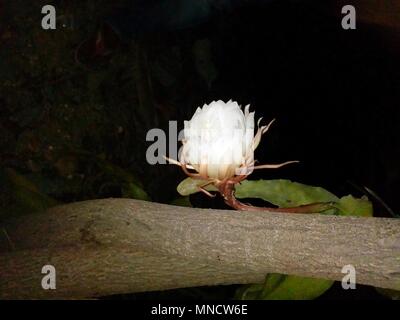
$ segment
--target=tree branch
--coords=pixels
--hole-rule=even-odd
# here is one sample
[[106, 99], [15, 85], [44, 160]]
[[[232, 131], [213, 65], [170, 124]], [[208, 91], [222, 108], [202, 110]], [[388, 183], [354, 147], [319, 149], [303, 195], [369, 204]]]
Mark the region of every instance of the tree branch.
[[[381, 218], [367, 218], [258, 212], [194, 209], [127, 199], [105, 199], [81, 202], [55, 207], [43, 213], [8, 220], [0, 228], [0, 298], [79, 298], [196, 286], [263, 282], [266, 274], [271, 272], [338, 280], [345, 276], [341, 272], [343, 265], [352, 264], [357, 270], [357, 283], [400, 290], [400, 220]], [[55, 265], [57, 278], [57, 290], [42, 290], [42, 267], [47, 264]]]

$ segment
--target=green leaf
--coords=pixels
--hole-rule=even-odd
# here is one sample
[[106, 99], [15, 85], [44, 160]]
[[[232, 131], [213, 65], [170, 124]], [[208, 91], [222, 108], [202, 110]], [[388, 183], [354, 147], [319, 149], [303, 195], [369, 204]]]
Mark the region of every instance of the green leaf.
[[272, 292], [285, 280], [286, 276], [281, 274], [274, 274], [270, 273], [272, 274], [267, 274], [264, 284], [256, 284], [246, 285], [241, 288], [239, 288], [236, 294], [236, 298], [241, 299], [252, 300], [261, 299], [265, 299], [265, 296], [270, 292]]
[[373, 207], [371, 202], [365, 197], [359, 199], [355, 198], [351, 195], [349, 195], [341, 198], [336, 206], [340, 210], [339, 215], [350, 216], [354, 216], [373, 217]]
[[254, 181], [244, 180], [241, 184], [236, 186], [236, 192], [235, 194], [237, 198], [258, 198], [269, 202], [279, 207], [291, 207], [308, 204], [316, 202], [334, 202], [339, 201], [338, 197], [326, 190], [320, 187], [306, 185], [288, 180], [278, 179], [280, 180], [262, 180]]
[[[199, 192], [199, 187], [206, 184], [208, 182], [204, 180], [193, 179], [189, 177], [189, 178], [184, 179], [177, 187], [177, 192], [183, 196], [186, 196]], [[208, 185], [205, 189], [209, 191], [217, 191], [217, 189], [212, 185]]]
[[264, 284], [251, 284], [249, 285], [244, 285], [240, 287], [237, 289], [235, 294], [234, 299], [239, 300], [255, 300], [259, 299], [260, 294], [263, 290], [264, 286]]
[[252, 299], [275, 300], [304, 300], [315, 299], [329, 289], [332, 285], [334, 281], [328, 280], [311, 278], [294, 276], [289, 276], [278, 274], [268, 274], [264, 284], [251, 285], [241, 292], [240, 299]]

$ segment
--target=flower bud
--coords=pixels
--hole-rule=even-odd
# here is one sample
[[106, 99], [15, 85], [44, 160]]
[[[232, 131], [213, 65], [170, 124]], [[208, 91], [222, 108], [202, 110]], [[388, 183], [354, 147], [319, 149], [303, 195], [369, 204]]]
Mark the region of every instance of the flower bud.
[[202, 178], [222, 181], [233, 177], [236, 175], [249, 175], [249, 170], [254, 164], [254, 150], [260, 139], [254, 139], [254, 112], [249, 113], [249, 105], [246, 106], [243, 112], [237, 102], [229, 101], [226, 103], [220, 100], [203, 106], [203, 108], [198, 108], [190, 121], [185, 121], [183, 147], [181, 154], [180, 161], [183, 165], [188, 166], [196, 170]]

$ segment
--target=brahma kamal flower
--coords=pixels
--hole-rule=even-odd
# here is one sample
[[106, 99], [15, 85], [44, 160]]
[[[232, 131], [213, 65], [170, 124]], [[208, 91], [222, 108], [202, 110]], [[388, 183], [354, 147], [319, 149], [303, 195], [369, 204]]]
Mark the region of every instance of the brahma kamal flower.
[[[267, 126], [259, 126], [256, 134], [254, 135], [255, 122], [254, 118], [255, 112], [249, 112], [250, 105], [246, 106], [243, 111], [237, 103], [231, 100], [226, 103], [220, 100], [198, 108], [190, 121], [185, 121], [184, 126], [184, 134], [183, 145], [178, 163], [190, 177], [201, 179], [213, 184], [218, 185], [227, 181], [238, 182], [247, 177], [254, 169], [267, 168], [277, 168], [296, 161], [291, 161], [275, 165], [254, 165], [254, 152], [260, 142], [262, 135], [267, 131], [274, 120], [270, 122]], [[188, 170], [194, 170], [194, 173]]]
[[184, 126], [184, 134], [183, 147], [180, 157], [180, 162], [192, 168], [197, 172], [199, 177], [203, 179], [217, 182], [232, 178], [244, 168], [243, 172], [253, 160], [254, 120], [254, 112], [249, 113], [249, 106], [246, 106], [244, 113], [236, 102], [229, 101], [225, 103], [222, 101], [214, 101], [208, 105], [204, 105], [203, 108], [198, 108], [190, 121], [185, 121]]
[[[249, 111], [250, 105], [246, 106], [243, 111], [237, 102], [230, 100], [226, 103], [220, 100], [198, 108], [190, 121], [185, 121], [183, 144], [178, 161], [166, 158], [172, 163], [179, 165], [188, 176], [196, 179], [200, 179], [205, 182], [199, 185], [199, 190], [210, 196], [215, 196], [204, 188], [212, 183], [219, 191], [228, 205], [240, 210], [261, 210], [259, 208], [243, 204], [234, 197], [234, 186], [252, 173], [254, 169], [277, 168], [299, 161], [290, 161], [279, 164], [273, 164], [255, 165], [254, 152], [261, 140], [262, 135], [267, 132], [274, 119], [267, 126], [259, 126], [261, 119], [257, 123], [258, 128], [255, 135], [255, 113]], [[288, 208], [262, 208], [273, 211], [293, 212]]]

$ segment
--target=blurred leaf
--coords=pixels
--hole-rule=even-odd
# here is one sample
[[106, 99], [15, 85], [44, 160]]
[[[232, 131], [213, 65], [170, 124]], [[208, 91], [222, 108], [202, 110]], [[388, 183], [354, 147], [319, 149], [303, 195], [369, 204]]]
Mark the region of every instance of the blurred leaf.
[[149, 201], [151, 200], [147, 193], [138, 185], [132, 182], [127, 182], [122, 185], [122, 193], [123, 197], [131, 198], [141, 200]]
[[78, 155], [82, 159], [94, 162], [105, 174], [119, 183], [121, 187], [122, 195], [124, 197], [142, 200], [151, 201], [151, 199], [144, 189], [141, 183], [131, 172], [127, 171], [105, 159], [105, 155], [101, 154], [97, 156], [89, 152], [85, 151], [75, 151], [71, 153]]
[[173, 205], [185, 207], [192, 207], [192, 205], [188, 196], [184, 197], [180, 197], [173, 200], [170, 204]]
[[33, 183], [22, 175], [16, 172], [14, 169], [6, 168], [1, 171], [1, 182], [12, 197], [11, 202], [6, 206], [1, 208], [1, 216], [12, 216], [20, 214], [27, 214], [39, 211], [42, 211], [58, 204], [58, 202], [45, 194], [41, 193]]

